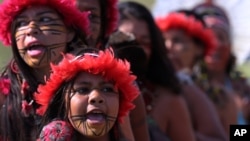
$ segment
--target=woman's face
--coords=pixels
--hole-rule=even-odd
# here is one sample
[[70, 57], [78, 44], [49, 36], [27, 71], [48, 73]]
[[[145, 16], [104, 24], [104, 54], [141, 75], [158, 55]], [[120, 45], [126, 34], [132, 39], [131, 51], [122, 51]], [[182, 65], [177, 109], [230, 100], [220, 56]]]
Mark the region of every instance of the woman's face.
[[90, 45], [96, 42], [99, 37], [101, 30], [101, 8], [99, 2], [99, 0], [76, 0], [76, 4], [79, 10], [82, 11], [89, 12], [89, 17], [90, 27], [89, 27], [91, 32], [87, 40]]
[[37, 68], [48, 67], [51, 62], [56, 63], [60, 61], [62, 57], [61, 53], [65, 51], [67, 42], [70, 42], [73, 38], [74, 34], [68, 31], [67, 27], [64, 24], [61, 18], [56, 11], [50, 8], [43, 6], [35, 6], [29, 8], [25, 10], [19, 15], [17, 17], [15, 21], [16, 23], [15, 37], [18, 50], [20, 55], [23, 59], [30, 67]]
[[71, 91], [70, 98], [69, 100], [66, 97], [66, 101], [70, 102], [70, 104], [68, 116], [69, 120], [74, 128], [85, 137], [96, 138], [102, 136], [107, 135], [110, 130], [114, 125], [118, 115], [119, 105], [119, 94], [113, 83], [105, 80], [102, 76], [90, 74], [85, 72], [81, 72], [77, 77], [74, 83], [73, 87], [73, 91]]
[[207, 67], [210, 71], [219, 72], [225, 72], [226, 67], [228, 63], [230, 56], [231, 49], [230, 44], [230, 39], [228, 33], [223, 30], [219, 28], [212, 28], [213, 32], [215, 33], [218, 45], [216, 47], [212, 52], [212, 53], [205, 57], [205, 60]]
[[148, 25], [145, 21], [134, 19], [128, 19], [130, 20], [125, 20], [120, 23], [118, 27], [118, 28], [121, 32], [130, 33], [134, 34], [136, 38], [136, 39], [143, 49], [147, 57], [147, 59], [148, 61], [151, 55], [151, 37], [148, 29]]
[[177, 70], [185, 68], [192, 68], [195, 60], [197, 57], [202, 55], [202, 49], [195, 44], [192, 38], [192, 37], [187, 34], [182, 30], [178, 29], [171, 29], [163, 33], [163, 36], [165, 41], [165, 45], [168, 51], [169, 51], [168, 55], [176, 69]]

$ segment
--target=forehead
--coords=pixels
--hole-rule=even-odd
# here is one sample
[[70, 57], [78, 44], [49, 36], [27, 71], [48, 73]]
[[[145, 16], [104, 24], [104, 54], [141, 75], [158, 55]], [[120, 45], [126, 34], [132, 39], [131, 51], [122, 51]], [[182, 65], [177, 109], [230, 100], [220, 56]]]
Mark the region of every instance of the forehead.
[[129, 32], [135, 34], [135, 36], [149, 36], [148, 24], [144, 21], [143, 20], [131, 19], [126, 19], [128, 20], [123, 20], [120, 24], [119, 26], [119, 30], [123, 32]]
[[109, 81], [105, 81], [107, 80], [101, 76], [102, 75], [87, 73], [89, 72], [80, 72], [77, 76], [75, 82], [75, 83], [82, 82], [107, 82]]
[[175, 28], [172, 28], [168, 30], [163, 32], [163, 36], [166, 37], [178, 37], [176, 36], [180, 37], [184, 37], [183, 38], [188, 35], [186, 33], [184, 30]]
[[53, 9], [49, 7], [45, 6], [32, 6], [30, 7], [29, 7], [21, 12], [17, 17], [28, 16], [26, 15], [37, 16], [39, 14], [48, 13], [52, 13], [58, 15], [58, 13]]
[[82, 11], [93, 10], [100, 11], [100, 7], [99, 0], [75, 0], [77, 1], [76, 4], [77, 2], [77, 7]]

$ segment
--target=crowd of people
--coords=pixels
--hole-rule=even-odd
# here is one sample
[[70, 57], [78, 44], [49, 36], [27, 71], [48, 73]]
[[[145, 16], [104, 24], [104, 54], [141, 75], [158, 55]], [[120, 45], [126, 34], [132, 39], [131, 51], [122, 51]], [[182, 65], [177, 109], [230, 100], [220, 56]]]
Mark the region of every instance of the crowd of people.
[[235, 124], [250, 124], [250, 88], [246, 79], [235, 68], [236, 58], [232, 51], [232, 36], [230, 22], [226, 12], [222, 8], [211, 3], [202, 3], [190, 9], [179, 9], [160, 17], [153, 17], [150, 10], [140, 3], [131, 1], [121, 2], [117, 0], [3, 0], [0, 5], [0, 40], [7, 47], [11, 48], [13, 56], [2, 70], [0, 76], [0, 141], [229, 141], [229, 126]]

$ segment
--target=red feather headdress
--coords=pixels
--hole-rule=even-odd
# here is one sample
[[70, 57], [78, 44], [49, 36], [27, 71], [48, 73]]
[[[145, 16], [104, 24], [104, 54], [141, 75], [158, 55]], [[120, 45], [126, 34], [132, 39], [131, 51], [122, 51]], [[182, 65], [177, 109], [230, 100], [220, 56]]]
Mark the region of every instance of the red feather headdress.
[[100, 74], [105, 78], [114, 82], [115, 86], [119, 89], [120, 93], [120, 104], [118, 118], [121, 123], [123, 116], [127, 115], [128, 111], [134, 108], [134, 104], [131, 102], [139, 95], [139, 90], [135, 83], [136, 76], [132, 75], [131, 76], [130, 65], [127, 61], [123, 61], [119, 59], [115, 59], [113, 53], [109, 49], [105, 51], [100, 51], [97, 57], [89, 54], [85, 54], [85, 55], [77, 59], [77, 57], [70, 55], [65, 55], [63, 60], [57, 65], [52, 65], [52, 73], [49, 79], [45, 85], [39, 85], [38, 91], [34, 96], [37, 103], [41, 105], [37, 110], [37, 114], [42, 115], [44, 114], [51, 100], [53, 99], [54, 95], [63, 82], [68, 81], [77, 75], [78, 72], [84, 71], [93, 74]]
[[204, 55], [211, 53], [211, 52], [216, 46], [216, 39], [213, 33], [210, 29], [204, 27], [201, 22], [197, 21], [194, 17], [190, 16], [186, 16], [185, 14], [181, 13], [171, 13], [165, 17], [160, 17], [156, 19], [156, 23], [162, 32], [164, 32], [174, 28], [184, 30], [187, 34], [200, 40], [204, 43], [205, 47], [205, 51]]
[[88, 24], [87, 13], [82, 13], [75, 8], [71, 1], [67, 0], [4, 0], [4, 1], [0, 6], [0, 22], [1, 20], [0, 29], [0, 39], [7, 46], [11, 44], [11, 25], [14, 20], [18, 14], [19, 14], [26, 8], [30, 6], [37, 5], [42, 5], [50, 7], [57, 10], [62, 16], [63, 18], [64, 23], [68, 26], [72, 26], [77, 28], [78, 29], [80, 28], [84, 33], [88, 33]]
[[[107, 6], [109, 6], [104, 8], [107, 10], [107, 15], [105, 15], [107, 21], [106, 26], [107, 27], [101, 27], [104, 28], [106, 29], [106, 31], [105, 35], [108, 36], [117, 28], [118, 16], [119, 15], [117, 6], [118, 0], [106, 0]], [[76, 0], [72, 0], [72, 1], [75, 5], [76, 1]]]

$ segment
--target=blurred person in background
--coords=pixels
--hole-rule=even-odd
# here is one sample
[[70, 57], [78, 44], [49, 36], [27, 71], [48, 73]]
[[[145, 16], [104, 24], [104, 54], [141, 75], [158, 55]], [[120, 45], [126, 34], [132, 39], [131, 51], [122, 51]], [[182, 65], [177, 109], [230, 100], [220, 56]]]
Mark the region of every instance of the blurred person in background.
[[[162, 35], [165, 41], [165, 46], [168, 51], [166, 55], [170, 58], [177, 72], [177, 75], [182, 85], [183, 93], [188, 105], [192, 120], [192, 123], [196, 137], [196, 141], [208, 141], [227, 140], [226, 134], [224, 132], [218, 116], [214, 107], [212, 103], [207, 97], [205, 93], [199, 89], [197, 85], [193, 82], [192, 77], [193, 73], [193, 69], [197, 63], [201, 60], [204, 54], [209, 54], [215, 46], [215, 38], [211, 30], [205, 28], [199, 16], [195, 14], [192, 10], [187, 10], [181, 9], [179, 10], [160, 17], [156, 17], [156, 22], [162, 33]], [[216, 131], [213, 129], [217, 129]]]
[[[140, 76], [138, 79], [138, 83], [145, 101], [145, 107], [148, 116], [147, 120], [150, 128], [153, 127], [149, 124], [155, 124], [158, 128], [159, 134], [167, 136], [170, 140], [175, 141], [194, 141], [195, 139], [191, 123], [190, 115], [185, 101], [181, 92], [180, 83], [175, 75], [175, 71], [173, 66], [169, 60], [166, 55], [167, 51], [164, 45], [164, 42], [160, 32], [156, 25], [152, 16], [148, 9], [144, 6], [138, 3], [134, 2], [123, 2], [118, 5], [120, 15], [120, 19], [118, 23], [118, 30], [125, 33], [134, 35], [136, 40], [145, 53], [144, 66], [141, 68], [147, 68], [135, 75]], [[157, 140], [152, 134], [156, 135], [155, 130], [149, 129], [152, 141]], [[137, 128], [136, 125], [132, 125], [133, 128]]]
[[231, 35], [230, 22], [226, 13], [223, 9], [217, 6], [210, 3], [206, 3], [195, 6], [193, 9], [196, 13], [202, 16], [203, 20], [208, 28], [212, 29], [216, 37], [217, 41], [217, 46], [213, 49], [211, 53], [203, 56], [204, 63], [201, 63], [196, 73], [197, 77], [197, 82], [200, 86], [208, 95], [214, 103], [220, 118], [222, 124], [227, 134], [230, 134], [229, 130], [230, 124], [237, 124], [237, 115], [242, 116], [242, 112], [238, 110], [237, 106], [234, 99], [235, 93], [232, 83], [232, 80], [230, 75], [234, 68], [235, 58], [232, 52], [232, 39]]

